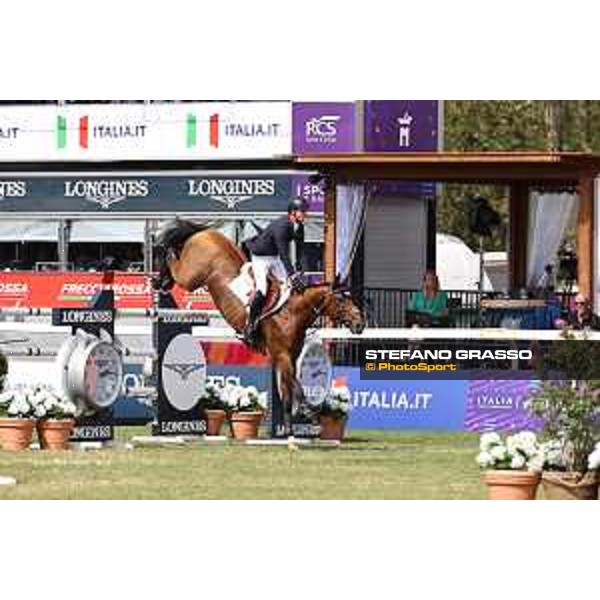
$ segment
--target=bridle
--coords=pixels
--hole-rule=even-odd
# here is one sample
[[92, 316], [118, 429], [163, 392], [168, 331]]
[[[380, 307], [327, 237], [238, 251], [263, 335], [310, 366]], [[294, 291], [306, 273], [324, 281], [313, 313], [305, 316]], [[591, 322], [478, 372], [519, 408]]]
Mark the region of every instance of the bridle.
[[[334, 285], [330, 284], [329, 288], [317, 306], [310, 308], [315, 321], [324, 316], [324, 311], [329, 300], [329, 296], [331, 295], [335, 298], [340, 295], [347, 298], [350, 294], [350, 290], [346, 288], [341, 288], [335, 289]], [[331, 319], [336, 322], [342, 322], [342, 318], [340, 316], [340, 312], [339, 308], [336, 308], [336, 314]]]

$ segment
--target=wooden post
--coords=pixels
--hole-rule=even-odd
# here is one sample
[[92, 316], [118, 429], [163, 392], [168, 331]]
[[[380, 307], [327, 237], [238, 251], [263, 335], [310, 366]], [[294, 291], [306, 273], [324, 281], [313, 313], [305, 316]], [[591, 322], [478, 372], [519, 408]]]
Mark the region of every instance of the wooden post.
[[527, 287], [527, 244], [529, 217], [529, 188], [527, 184], [523, 182], [513, 182], [510, 187], [509, 230], [510, 234], [509, 245], [509, 264], [510, 268], [509, 279], [509, 290], [515, 290]]
[[586, 176], [581, 178], [578, 183], [579, 205], [579, 210], [577, 224], [577, 243], [578, 273], [577, 278], [578, 288], [580, 292], [588, 295], [593, 301], [594, 273], [594, 181], [593, 177]]
[[324, 264], [325, 280], [328, 282], [333, 282], [336, 274], [336, 186], [335, 179], [331, 178], [327, 178], [325, 182], [324, 226]]

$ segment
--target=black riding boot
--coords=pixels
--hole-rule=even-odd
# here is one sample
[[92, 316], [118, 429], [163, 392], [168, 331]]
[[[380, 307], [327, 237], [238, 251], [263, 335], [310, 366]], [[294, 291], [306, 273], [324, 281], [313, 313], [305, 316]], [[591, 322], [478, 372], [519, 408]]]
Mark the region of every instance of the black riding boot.
[[256, 292], [256, 293], [249, 311], [248, 322], [244, 334], [245, 339], [251, 344], [255, 343], [255, 338], [257, 331], [258, 319], [264, 306], [266, 298], [260, 291]]

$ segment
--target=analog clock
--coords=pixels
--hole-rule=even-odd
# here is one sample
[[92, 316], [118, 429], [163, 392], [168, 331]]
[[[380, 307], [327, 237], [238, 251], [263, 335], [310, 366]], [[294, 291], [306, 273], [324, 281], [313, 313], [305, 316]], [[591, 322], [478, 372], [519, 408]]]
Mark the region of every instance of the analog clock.
[[86, 336], [71, 354], [68, 361], [67, 376], [67, 388], [69, 395], [78, 399], [83, 399], [88, 408], [99, 410], [110, 407], [117, 399], [121, 391], [124, 373], [123, 364], [121, 355], [111, 342], [99, 339], [94, 336]]
[[320, 406], [325, 399], [331, 387], [332, 373], [332, 365], [328, 354], [321, 343], [312, 341], [306, 344], [297, 362], [297, 369], [298, 379], [303, 389], [307, 402], [315, 408]]

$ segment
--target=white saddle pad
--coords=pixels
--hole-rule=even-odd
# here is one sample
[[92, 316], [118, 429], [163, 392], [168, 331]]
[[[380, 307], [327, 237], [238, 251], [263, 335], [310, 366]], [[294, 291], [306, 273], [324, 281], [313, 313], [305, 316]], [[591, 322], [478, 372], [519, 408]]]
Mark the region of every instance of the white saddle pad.
[[[247, 311], [249, 311], [251, 299], [254, 293], [255, 287], [255, 282], [251, 270], [251, 263], [247, 262], [242, 267], [239, 275], [228, 284], [233, 293], [237, 296], [244, 305]], [[290, 296], [291, 292], [291, 286], [286, 282], [280, 282], [281, 290], [279, 298], [275, 305], [266, 313], [261, 316], [261, 320], [275, 313], [286, 303]]]

